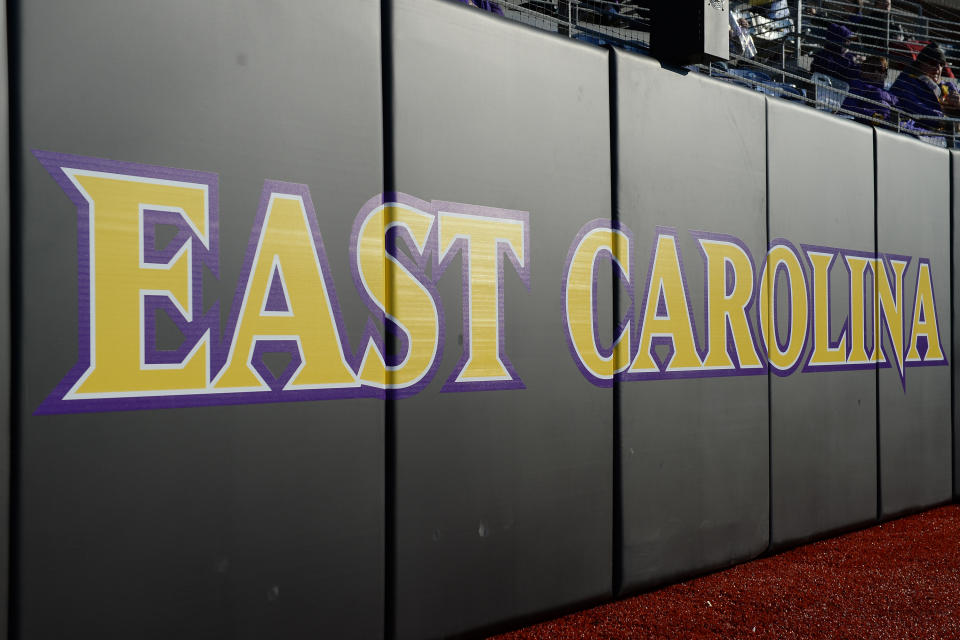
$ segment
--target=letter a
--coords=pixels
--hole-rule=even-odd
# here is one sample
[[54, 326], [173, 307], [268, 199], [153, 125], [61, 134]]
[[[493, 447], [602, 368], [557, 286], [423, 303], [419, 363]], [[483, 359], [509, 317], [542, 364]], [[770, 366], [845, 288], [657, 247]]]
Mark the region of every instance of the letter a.
[[[334, 389], [360, 386], [353, 371], [347, 362], [342, 337], [342, 323], [313, 206], [306, 186], [272, 181], [266, 181], [256, 226], [253, 231], [248, 260], [231, 313], [232, 338], [225, 363], [214, 382], [215, 390], [224, 392], [281, 390]], [[269, 352], [271, 343], [290, 354], [293, 364], [280, 378], [271, 382], [266, 377], [268, 371], [259, 357], [258, 346]]]
[[667, 338], [672, 342], [673, 354], [666, 366], [666, 373], [700, 370], [702, 364], [697, 352], [686, 286], [681, 265], [676, 231], [660, 228], [656, 239], [644, 301], [644, 307], [638, 351], [629, 370], [629, 374], [659, 373], [660, 369], [652, 356], [654, 338]]
[[[906, 362], [910, 363], [925, 362], [941, 362], [945, 360], [940, 338], [939, 329], [931, 276], [929, 260], [921, 258], [918, 265], [918, 275], [911, 331], [910, 345], [906, 357]], [[927, 345], [925, 355], [921, 357], [918, 346], [921, 336], [925, 339]]]

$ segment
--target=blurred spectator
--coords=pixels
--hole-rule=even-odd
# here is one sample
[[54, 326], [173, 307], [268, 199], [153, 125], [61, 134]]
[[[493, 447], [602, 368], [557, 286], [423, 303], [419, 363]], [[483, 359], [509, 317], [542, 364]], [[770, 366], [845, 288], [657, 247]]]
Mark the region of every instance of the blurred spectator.
[[866, 50], [886, 52], [890, 42], [902, 42], [906, 37], [903, 27], [894, 20], [890, 12], [891, 8], [891, 0], [876, 0], [872, 8], [865, 9], [861, 18], [858, 39]]
[[816, 42], [824, 41], [826, 37], [826, 24], [824, 21], [825, 10], [820, 6], [819, 0], [815, 3], [806, 1], [803, 5], [803, 33], [804, 37], [809, 38]]
[[888, 62], [886, 58], [878, 56], [870, 56], [864, 62], [861, 69], [860, 78], [853, 80], [850, 84], [850, 95], [843, 102], [842, 109], [858, 114], [857, 120], [870, 124], [877, 124], [869, 119], [890, 120], [891, 107], [895, 107], [898, 101], [896, 97], [884, 89], [884, 85], [888, 68]]
[[846, 26], [854, 35], [860, 24], [862, 18], [863, 0], [805, 0], [803, 4], [804, 20], [805, 25], [804, 30], [805, 34], [817, 41], [825, 41], [828, 36], [827, 31], [830, 25]]
[[[749, 34], [761, 41], [761, 47], [765, 43], [771, 43], [778, 40], [793, 31], [794, 23], [786, 0], [775, 0], [771, 2], [751, 0], [751, 5], [756, 5], [748, 22]], [[771, 49], [771, 55], [779, 52], [779, 45]]]
[[859, 23], [861, 14], [863, 10], [864, 0], [823, 0], [816, 2], [805, 0], [803, 4], [805, 13], [816, 16], [816, 20], [825, 24], [831, 23], [844, 24], [850, 27], [857, 26], [850, 23]]
[[862, 0], [843, 0], [840, 2], [831, 2], [834, 8], [831, 12], [835, 20], [842, 21], [848, 21], [859, 22], [862, 15], [865, 2]]
[[[913, 63], [907, 66], [894, 83], [890, 91], [898, 100], [898, 107], [910, 116], [914, 115], [937, 119], [944, 118], [944, 107], [953, 110], [960, 108], [960, 96], [941, 84], [943, 70], [946, 65], [945, 53], [936, 43], [930, 43], [922, 49]], [[932, 130], [940, 129], [943, 123], [930, 119], [919, 119], [918, 124]]]
[[741, 16], [739, 12], [733, 9], [729, 9], [729, 34], [731, 45], [731, 52], [751, 60], [758, 53], [752, 37], [749, 33], [749, 24], [747, 20]]
[[458, 0], [465, 4], [479, 8], [483, 10], [491, 12], [498, 15], [503, 16], [504, 14], [503, 10], [497, 3], [490, 0]]
[[859, 78], [860, 74], [860, 69], [852, 53], [846, 48], [854, 35], [850, 29], [843, 25], [832, 23], [827, 30], [827, 37], [824, 46], [814, 54], [810, 72], [822, 73], [849, 83]]

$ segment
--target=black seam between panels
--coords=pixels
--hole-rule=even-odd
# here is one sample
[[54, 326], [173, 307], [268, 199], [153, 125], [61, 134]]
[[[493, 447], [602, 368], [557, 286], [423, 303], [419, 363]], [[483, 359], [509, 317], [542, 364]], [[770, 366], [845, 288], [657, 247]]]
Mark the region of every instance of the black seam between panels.
[[[774, 547], [773, 530], [773, 428], [772, 405], [772, 386], [771, 369], [767, 352], [767, 398], [768, 420], [768, 542], [767, 551], [769, 552]], [[765, 97], [765, 112], [764, 116], [765, 134], [765, 221], [766, 243], [762, 259], [766, 262], [770, 244], [770, 191], [770, 138], [769, 134], [770, 104], [770, 99]], [[776, 303], [770, 291], [767, 298], [771, 306]], [[776, 328], [770, 327], [769, 334], [773, 340]], [[768, 286], [773, 289], [774, 277], [769, 277]], [[769, 313], [769, 318], [773, 319], [773, 314]], [[763, 326], [757, 328], [762, 332]]]
[[[880, 392], [879, 366], [875, 365], [875, 412], [876, 480], [877, 485], [876, 502], [877, 521], [882, 520], [882, 476]], [[879, 261], [878, 211], [879, 188], [878, 181], [878, 159], [879, 133], [875, 127], [873, 133], [873, 210], [874, 252], [875, 260]], [[882, 334], [880, 330], [880, 324], [877, 317], [873, 317], [874, 333], [873, 340], [875, 354], [881, 348]], [[873, 278], [874, 285], [873, 302], [873, 316], [880, 312], [877, 300], [878, 292], [878, 278], [875, 270]], [[884, 268], [882, 264], [875, 263], [878, 268]]]
[[950, 252], [950, 290], [951, 298], [950, 313], [951, 347], [950, 387], [951, 391], [951, 419], [950, 423], [951, 445], [951, 494], [956, 497], [957, 462], [956, 449], [956, 400], [954, 392], [955, 386], [955, 371], [957, 354], [956, 343], [955, 323], [957, 300], [954, 294], [956, 249], [954, 212], [955, 208], [955, 161], [954, 152], [950, 151], [949, 156], [949, 212], [948, 216], [949, 224]]
[[[396, 520], [396, 400], [388, 389], [384, 396], [384, 596], [383, 638], [395, 638], [396, 620], [396, 579], [397, 567]], [[380, 6], [381, 50], [381, 85], [383, 165], [383, 192], [388, 198], [396, 190], [395, 179], [395, 164], [393, 108], [394, 95], [393, 40], [393, 25], [392, 0], [381, 0]], [[384, 326], [385, 353], [393, 353], [396, 346], [395, 336]]]
[[[623, 581], [623, 511], [622, 444], [621, 382], [615, 376], [612, 387], [612, 503], [612, 594], [615, 598], [621, 592]], [[608, 47], [609, 71], [608, 85], [609, 95], [610, 159], [611, 219], [614, 226], [620, 222], [619, 195], [618, 94], [616, 54], [613, 47]], [[611, 260], [612, 276], [612, 308], [613, 341], [617, 338], [616, 332], [622, 312], [621, 305], [618, 266]]]
[[22, 145], [20, 101], [20, 86], [19, 63], [20, 40], [19, 29], [14, 26], [20, 23], [19, 3], [15, 0], [8, 0], [6, 4], [6, 20], [8, 79], [8, 122], [2, 125], [8, 127], [9, 199], [9, 228], [8, 280], [10, 305], [7, 310], [10, 332], [9, 354], [10, 396], [8, 421], [9, 429], [9, 473], [8, 482], [9, 494], [7, 531], [8, 535], [7, 618], [6, 638], [19, 638], [20, 622], [17, 585], [20, 568], [19, 516], [20, 512], [20, 461], [18, 453], [20, 448], [19, 417], [21, 404], [19, 378], [15, 376], [16, 364], [21, 361], [20, 316], [13, 310], [22, 309], [22, 293], [16, 271], [21, 263], [20, 218], [15, 212], [20, 211], [22, 199], [21, 189], [22, 179], [18, 152]]

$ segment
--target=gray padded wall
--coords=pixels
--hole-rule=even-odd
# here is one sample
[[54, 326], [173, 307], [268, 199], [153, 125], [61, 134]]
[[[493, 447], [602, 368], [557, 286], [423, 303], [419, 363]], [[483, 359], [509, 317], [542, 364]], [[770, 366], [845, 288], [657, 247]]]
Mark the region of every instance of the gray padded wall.
[[[438, 284], [445, 314], [446, 347], [434, 380], [422, 393], [397, 402], [397, 541], [396, 628], [398, 638], [436, 637], [455, 633], [609, 594], [611, 582], [612, 391], [595, 387], [582, 377], [566, 347], [560, 293], [566, 255], [582, 224], [610, 216], [608, 71], [606, 51], [573, 43], [477, 12], [466, 6], [434, 0], [396, 0], [394, 22], [396, 189], [425, 200], [441, 200], [525, 211], [530, 213], [530, 290], [525, 289], [513, 264], [506, 260], [503, 271], [505, 351], [527, 389], [452, 393], [439, 392], [462, 355], [461, 258], [456, 258]], [[609, 305], [600, 320], [610, 326]]]
[[[623, 584], [628, 589], [665, 582], [755, 556], [767, 548], [769, 529], [768, 381], [766, 375], [693, 379], [621, 382], [623, 514]], [[660, 68], [656, 60], [616, 53], [620, 221], [633, 231], [636, 298], [640, 301], [657, 225], [674, 227], [680, 232], [680, 248], [699, 338], [704, 342], [704, 261], [691, 230], [733, 235], [744, 242], [758, 265], [764, 259], [766, 242], [766, 181], [765, 104], [763, 95], [693, 74], [684, 76]], [[756, 315], [750, 312], [751, 325], [756, 329]]]
[[[904, 282], [904, 319], [908, 340], [913, 313], [919, 257], [930, 259], [941, 342], [947, 356], [951, 342], [950, 319], [950, 172], [948, 152], [906, 137], [879, 130], [877, 136], [877, 232], [878, 252], [912, 256]], [[886, 517], [950, 500], [952, 495], [951, 416], [951, 380], [949, 367], [906, 367], [905, 389], [895, 366], [879, 370], [879, 430], [882, 516]]]
[[351, 229], [360, 206], [382, 190], [380, 21], [378, 0], [270, 2], [238, 0], [150, 2], [32, 0], [20, 3], [18, 72], [21, 79], [22, 146], [15, 151], [22, 173], [22, 263], [17, 265], [25, 293], [20, 314], [24, 358], [16, 368], [20, 386], [20, 574], [17, 583], [21, 638], [256, 638], [379, 637], [383, 626], [383, 402], [373, 399], [46, 416], [31, 415], [77, 359], [77, 211], [30, 151], [38, 149], [219, 173], [220, 277], [204, 276], [207, 304], [219, 300], [222, 317], [230, 309], [266, 178], [309, 185], [352, 346], [358, 343], [368, 312], [353, 289], [347, 254]]
[[[771, 432], [772, 496], [771, 545], [780, 546], [874, 520], [877, 510], [876, 431], [876, 369], [804, 373], [802, 367], [786, 378], [771, 373]], [[802, 251], [800, 244], [817, 245], [874, 253], [874, 225], [873, 145], [871, 129], [779, 100], [768, 100], [769, 239], [785, 238]], [[836, 339], [848, 312], [849, 288], [845, 269], [838, 259], [830, 273], [831, 339]], [[783, 296], [776, 301], [786, 317], [786, 302]], [[802, 362], [811, 348], [808, 343]]]

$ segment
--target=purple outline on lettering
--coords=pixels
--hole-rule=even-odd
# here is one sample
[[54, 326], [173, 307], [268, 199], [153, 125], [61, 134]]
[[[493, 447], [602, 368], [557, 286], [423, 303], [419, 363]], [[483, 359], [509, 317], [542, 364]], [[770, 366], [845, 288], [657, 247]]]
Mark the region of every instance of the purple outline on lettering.
[[[721, 375], [730, 375], [731, 370], [705, 370], [701, 368], [690, 371], [665, 371], [675, 354], [674, 341], [669, 337], [653, 337], [651, 341], [649, 354], [657, 367], [659, 372], [629, 372], [639, 353], [643, 320], [645, 316], [657, 248], [661, 236], [670, 236], [674, 238], [676, 252], [692, 336], [695, 352], [700, 360], [700, 344], [690, 294], [690, 289], [686, 279], [679, 234], [677, 228], [666, 226], [657, 226], [654, 233], [654, 238], [650, 253], [646, 278], [639, 313], [633, 318], [634, 332], [632, 339], [630, 364], [620, 375], [619, 379], [627, 381], [659, 379], [673, 379], [715, 377]], [[656, 346], [666, 345], [670, 348], [662, 363], [656, 352]], [[658, 307], [662, 296], [660, 290], [657, 294]]]
[[[905, 374], [906, 354], [908, 350], [906, 339], [907, 332], [906, 321], [906, 301], [901, 293], [901, 303], [902, 331], [904, 366], [897, 362], [893, 341], [892, 333], [880, 303], [879, 288], [879, 278], [875, 279], [876, 310], [880, 317], [877, 322], [878, 334], [875, 338], [887, 362], [879, 364], [879, 368], [895, 367], [899, 376], [903, 390], [906, 391]], [[902, 261], [906, 263], [903, 270], [904, 278], [909, 269], [913, 257], [890, 253], [878, 253], [877, 258], [882, 264], [888, 282], [893, 282], [894, 286], [900, 288], [904, 294], [904, 281], [894, 282], [892, 277], [895, 273], [892, 268], [892, 260]], [[884, 326], [890, 342], [890, 346], [894, 357], [883, 347], [883, 340]], [[893, 297], [896, 298], [897, 290], [893, 289]]]
[[[409, 272], [431, 295], [436, 310], [438, 323], [437, 351], [429, 369], [419, 381], [409, 387], [395, 388], [385, 381], [386, 389], [368, 385], [363, 385], [384, 397], [397, 398], [410, 397], [422, 391], [433, 379], [442, 359], [445, 343], [445, 325], [443, 304], [434, 280], [427, 276], [426, 269], [431, 257], [437, 255], [438, 229], [434, 204], [400, 192], [390, 192], [373, 197], [366, 202], [356, 216], [351, 232], [350, 257], [351, 274], [356, 291], [370, 312], [356, 353], [352, 356], [351, 365], [358, 375], [368, 343], [372, 340], [388, 367], [397, 365], [409, 348], [409, 340], [406, 333], [399, 324], [390, 319], [367, 292], [360, 276], [357, 252], [360, 232], [363, 222], [369, 214], [381, 206], [404, 205], [432, 215], [435, 219], [424, 244], [422, 254], [408, 230], [401, 227], [390, 227], [385, 234], [385, 244], [387, 253]], [[377, 326], [377, 322], [396, 337], [398, 349], [392, 358], [386, 352], [386, 339]], [[405, 243], [413, 259], [398, 248], [400, 238]]]
[[[780, 268], [788, 269], [780, 260], [776, 266], [770, 282], [770, 300], [771, 311], [770, 315], [771, 325], [770, 330], [780, 354], [789, 349], [794, 338], [792, 334], [793, 317], [792, 290], [795, 284], [787, 271], [791, 294], [788, 298], [788, 313], [791, 321], [788, 325], [788, 331], [787, 344], [785, 348], [780, 348], [780, 337], [776, 326], [774, 310], [776, 306], [777, 278]], [[770, 252], [778, 246], [783, 246], [793, 253], [797, 260], [808, 296], [810, 289], [807, 282], [807, 273], [803, 266], [804, 262], [796, 248], [790, 241], [783, 238], [777, 238], [770, 241], [765, 259], [762, 265], [756, 287], [760, 287], [768, 265]], [[809, 336], [809, 331], [805, 331], [803, 343], [799, 354], [794, 364], [788, 369], [782, 370], [771, 363], [767, 355], [769, 370], [781, 377], [786, 377], [792, 374], [801, 364], [804, 360], [804, 354], [808, 348]], [[761, 331], [761, 340], [764, 352], [768, 352], [767, 342], [763, 335], [762, 326], [761, 305], [757, 304], [757, 311], [758, 325]], [[808, 317], [806, 325], [809, 325], [809, 308], [807, 312]]]
[[[868, 345], [866, 339], [868, 327], [875, 335], [876, 318], [872, 317], [876, 314], [876, 284], [874, 270], [876, 254], [872, 252], [843, 249], [837, 249], [847, 274], [847, 296], [848, 306], [847, 321], [844, 326], [850, 330], [847, 334], [846, 365], [822, 365], [814, 367], [809, 372], [805, 365], [804, 372], [815, 373], [819, 371], [840, 370], [852, 371], [857, 370], [870, 370], [877, 369], [879, 364], [875, 359], [875, 351], [877, 344], [877, 336], [871, 335], [873, 343]], [[853, 276], [847, 257], [864, 258], [867, 262], [862, 277], [862, 287], [864, 295], [862, 302], [864, 313], [863, 322], [864, 348], [869, 362], [848, 363], [852, 353], [852, 328], [853, 324], [852, 309], [852, 290], [849, 286]], [[867, 291], [872, 291], [871, 305], [867, 304], [866, 295]], [[867, 286], [867, 275], [869, 271], [871, 287]], [[870, 318], [868, 319], [868, 309]]]
[[[904, 367], [918, 367], [949, 366], [947, 351], [943, 348], [940, 329], [941, 325], [937, 310], [936, 295], [933, 280], [932, 265], [929, 258], [918, 257], [917, 262], [917, 273], [914, 291], [914, 303], [911, 316], [908, 340], [905, 344]], [[938, 345], [943, 356], [942, 360], [927, 361], [927, 356], [929, 352], [929, 343], [921, 353], [919, 340], [926, 338], [922, 336], [918, 337], [918, 350], [921, 354], [921, 362], [906, 362], [906, 355], [909, 351], [909, 347], [913, 340], [913, 316], [916, 311], [917, 297], [917, 292], [919, 284], [920, 268], [922, 264], [927, 264], [930, 281], [930, 287], [933, 307], [932, 314], [936, 322]], [[920, 313], [930, 310], [922, 309]]]
[[530, 275], [531, 255], [529, 212], [488, 207], [443, 201], [433, 201], [432, 205], [438, 219], [437, 224], [439, 228], [441, 212], [456, 213], [522, 222], [524, 263], [522, 264], [506, 242], [497, 241], [498, 303], [498, 356], [509, 376], [510, 380], [482, 381], [456, 381], [471, 355], [470, 334], [469, 299], [470, 284], [469, 277], [470, 243], [464, 238], [455, 239], [442, 260], [440, 246], [434, 254], [433, 276], [437, 283], [457, 254], [462, 254], [462, 294], [461, 298], [463, 322], [463, 353], [441, 390], [447, 392], [525, 389], [525, 385], [506, 354], [505, 339], [505, 324], [504, 257], [509, 258], [528, 293], [531, 289]]
[[[255, 340], [251, 363], [254, 369], [260, 377], [270, 388], [274, 392], [281, 392], [290, 381], [295, 373], [303, 363], [302, 354], [296, 340], [277, 339], [279, 340]], [[268, 353], [288, 353], [291, 359], [284, 371], [279, 377], [275, 377], [263, 360], [263, 356]]]
[[[78, 351], [77, 362], [34, 412], [34, 415], [82, 412], [132, 410], [210, 404], [193, 395], [148, 395], [125, 397], [68, 399], [63, 398], [90, 367], [92, 355], [90, 349], [91, 332], [90, 317], [92, 312], [90, 296], [90, 204], [64, 172], [66, 168], [142, 178], [167, 180], [207, 186], [208, 199], [208, 248], [198, 241], [193, 247], [192, 295], [191, 306], [194, 311], [194, 321], [187, 324], [169, 300], [157, 306], [165, 309], [184, 335], [184, 344], [174, 353], [189, 352], [204, 335], [209, 332], [209, 349], [214, 349], [219, 334], [219, 307], [215, 304], [204, 314], [202, 310], [202, 269], [204, 265], [219, 278], [218, 177], [216, 173], [157, 166], [32, 149], [33, 154], [76, 207], [78, 220], [77, 252], [78, 260]], [[151, 323], [144, 326], [146, 343], [155, 345], [155, 326], [151, 334]], [[148, 310], [156, 308], [155, 303], [148, 304], [150, 296], [144, 304], [146, 316], [153, 318]], [[150, 251], [150, 256], [155, 258], [166, 253], [162, 251]], [[187, 223], [181, 219], [177, 223], [178, 227]], [[152, 242], [146, 246], [157, 249]], [[163, 362], [165, 357], [157, 356]]]
[[[596, 255], [592, 267], [592, 303], [593, 337], [599, 353], [605, 358], [612, 357], [616, 348], [617, 340], [622, 337], [624, 331], [632, 321], [634, 306], [634, 288], [631, 280], [626, 277], [623, 265], [607, 248], [601, 248]], [[564, 334], [571, 357], [583, 376], [594, 385], [603, 388], [611, 388], [620, 374], [616, 371], [615, 360], [613, 376], [609, 379], [596, 377], [584, 366], [577, 354], [567, 319], [566, 307], [569, 271], [577, 248], [585, 237], [596, 229], [618, 231], [626, 235], [628, 246], [628, 268], [633, 246], [633, 235], [629, 228], [619, 222], [607, 218], [593, 219], [581, 227], [570, 246], [564, 267], [561, 286], [562, 318]], [[623, 318], [618, 318], [614, 333], [613, 342], [608, 350], [599, 342], [599, 311], [597, 303], [599, 277], [597, 264], [602, 257], [610, 260], [612, 272], [617, 276], [617, 287], [622, 281], [630, 299], [628, 311]]]
[[[835, 342], [832, 337], [831, 318], [831, 295], [830, 276], [838, 257], [842, 255], [843, 250], [838, 248], [800, 243], [801, 248], [808, 267], [811, 280], [807, 293], [808, 314], [807, 335], [811, 343], [805, 357], [802, 372], [807, 373], [819, 371], [847, 370], [858, 367], [848, 364], [851, 341], [849, 328], [851, 319], [849, 310], [852, 304], [850, 298], [851, 294], [848, 287], [846, 291], [846, 298], [848, 313], [840, 328], [839, 335]], [[811, 365], [810, 361], [816, 347], [815, 322], [815, 277], [813, 264], [809, 255], [811, 251], [815, 253], [830, 254], [831, 258], [828, 264], [826, 276], [827, 298], [827, 345], [829, 349], [837, 349], [842, 341], [846, 341], [843, 364]]]
[[[691, 229], [690, 233], [696, 241], [697, 247], [703, 261], [704, 307], [704, 343], [702, 349], [698, 348], [700, 360], [705, 363], [709, 351], [710, 339], [709, 315], [710, 310], [709, 287], [707, 256], [700, 241], [709, 240], [733, 244], [739, 247], [746, 255], [750, 264], [750, 298], [743, 310], [750, 334], [750, 337], [761, 366], [754, 368], [742, 368], [733, 334], [733, 328], [729, 318], [724, 319], [726, 342], [726, 351], [733, 364], [733, 369], [703, 369], [705, 377], [767, 375], [766, 351], [760, 347], [756, 335], [757, 331], [752, 324], [750, 309], [757, 304], [757, 288], [753, 281], [756, 270], [756, 264], [749, 249], [742, 240], [732, 235]], [[736, 274], [731, 264], [725, 261], [724, 268], [724, 293], [729, 296], [736, 288]]]

